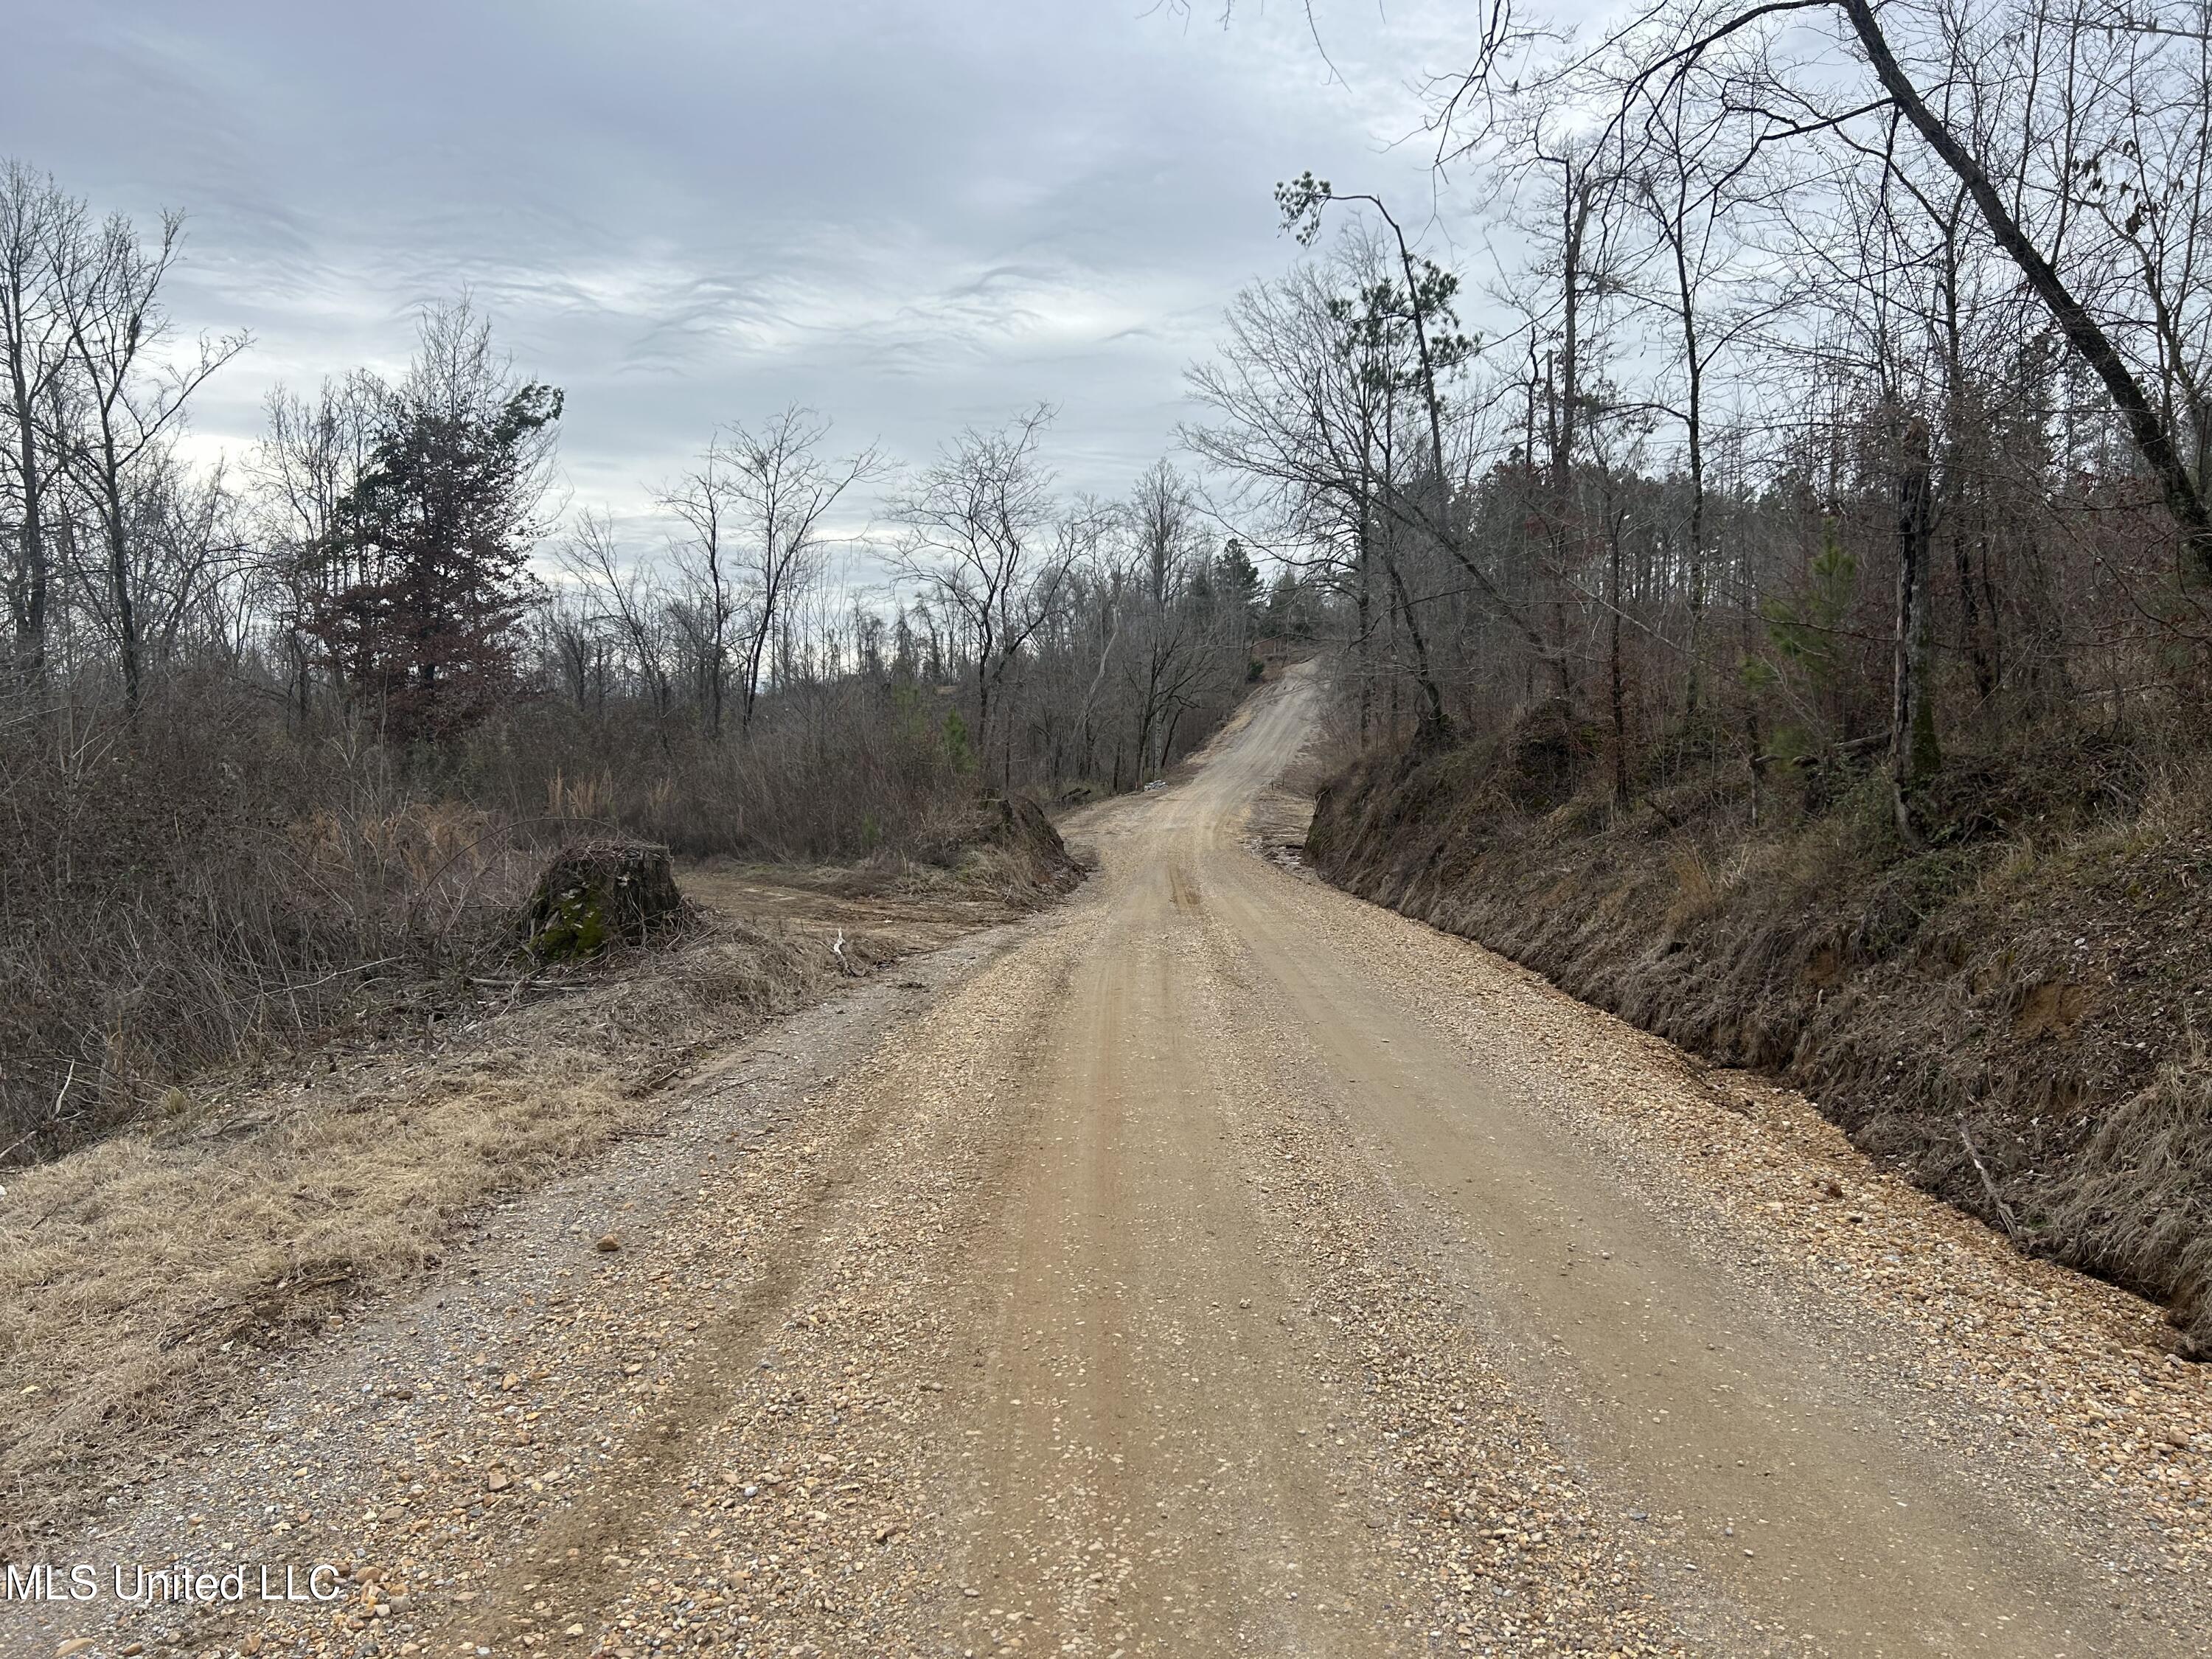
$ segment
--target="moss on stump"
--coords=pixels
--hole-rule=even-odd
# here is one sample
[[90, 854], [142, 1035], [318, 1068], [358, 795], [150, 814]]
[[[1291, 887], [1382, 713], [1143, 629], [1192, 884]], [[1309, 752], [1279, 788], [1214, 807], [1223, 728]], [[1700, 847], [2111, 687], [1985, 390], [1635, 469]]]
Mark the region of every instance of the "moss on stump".
[[526, 950], [542, 961], [569, 961], [596, 956], [615, 943], [641, 945], [681, 916], [685, 905], [673, 877], [669, 852], [664, 846], [627, 841], [597, 841], [565, 846], [553, 856], [538, 879], [523, 917], [521, 932]]

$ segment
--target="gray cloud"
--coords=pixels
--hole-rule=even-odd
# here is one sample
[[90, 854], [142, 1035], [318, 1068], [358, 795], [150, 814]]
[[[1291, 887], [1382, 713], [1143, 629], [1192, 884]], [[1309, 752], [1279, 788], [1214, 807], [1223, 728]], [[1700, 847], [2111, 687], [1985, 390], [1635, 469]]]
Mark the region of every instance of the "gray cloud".
[[524, 368], [568, 389], [563, 464], [578, 496], [631, 510], [720, 423], [804, 400], [833, 416], [843, 434], [918, 460], [952, 429], [1042, 398], [1061, 407], [1053, 453], [1069, 486], [1116, 491], [1172, 441], [1184, 364], [1206, 349], [1218, 313], [1239, 284], [1283, 268], [1296, 251], [1274, 230], [1269, 187], [1305, 167], [1422, 203], [1430, 187], [1420, 147], [1383, 149], [1418, 118], [1404, 66], [1449, 60], [1449, 7], [1382, 15], [1352, 0], [1324, 16], [1335, 81], [1295, 6], [1241, 9], [1233, 28], [1133, 0], [823, 0], [811, 6], [680, 0], [398, 0], [368, 5], [9, 0], [0, 6], [0, 149], [46, 167], [103, 208], [187, 210], [191, 239], [173, 298], [186, 329], [252, 329], [257, 349], [209, 389], [197, 421], [204, 447], [250, 441], [266, 386], [404, 360], [416, 307], [470, 287]]

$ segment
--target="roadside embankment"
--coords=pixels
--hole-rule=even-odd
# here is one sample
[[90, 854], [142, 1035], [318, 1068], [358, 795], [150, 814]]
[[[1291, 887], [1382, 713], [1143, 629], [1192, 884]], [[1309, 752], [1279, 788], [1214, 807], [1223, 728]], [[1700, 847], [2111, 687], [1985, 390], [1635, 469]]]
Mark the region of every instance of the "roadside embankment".
[[2023, 1249], [2106, 1277], [2166, 1304], [2186, 1352], [2212, 1354], [2212, 800], [2200, 772], [2113, 734], [1982, 769], [1960, 764], [1929, 804], [1925, 845], [1901, 842], [1882, 780], [1871, 773], [1820, 778], [1802, 801], [1767, 792], [1756, 827], [1747, 787], [1719, 772], [1651, 793], [1626, 811], [1580, 787], [1560, 735], [1523, 729], [1502, 740], [1362, 760], [1320, 791], [1305, 855], [1331, 883], [1503, 953], [1585, 1000], [1723, 1065], [1766, 1069], [1814, 1097], [1863, 1149], [2013, 1237]]

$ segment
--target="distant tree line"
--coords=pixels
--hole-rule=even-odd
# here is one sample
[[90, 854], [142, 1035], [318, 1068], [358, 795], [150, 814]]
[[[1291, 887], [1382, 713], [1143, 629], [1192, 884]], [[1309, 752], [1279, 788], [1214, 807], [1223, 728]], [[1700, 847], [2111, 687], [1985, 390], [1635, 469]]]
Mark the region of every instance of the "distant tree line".
[[827, 417], [793, 407], [726, 424], [629, 516], [567, 502], [556, 464], [563, 392], [514, 367], [466, 298], [426, 311], [406, 368], [270, 391], [259, 438], [220, 459], [189, 438], [194, 395], [247, 348], [245, 337], [181, 338], [163, 303], [184, 223], [106, 218], [27, 165], [0, 171], [0, 1163], [63, 1147], [141, 1114], [180, 1077], [394, 1006], [430, 1018], [513, 951], [515, 911], [552, 847], [611, 833], [650, 837], [685, 854], [959, 865], [992, 817], [978, 804], [993, 789], [1065, 799], [1139, 787], [1200, 744], [1246, 692], [1261, 632], [1310, 624], [1297, 582], [1264, 593], [1254, 559], [1206, 515], [1192, 481], [1162, 462], [1113, 501], [1059, 490], [1046, 457], [1047, 409], [958, 432], [918, 466], [836, 442]]
[[[1117, 502], [1060, 495], [1042, 453], [1051, 412], [1040, 404], [997, 428], [963, 430], [924, 466], [902, 471], [874, 448], [838, 451], [827, 417], [796, 406], [712, 434], [690, 466], [652, 487], [658, 514], [623, 520], [599, 507], [551, 513], [562, 392], [515, 370], [465, 299], [424, 314], [413, 362], [395, 382], [362, 369], [305, 393], [273, 390], [261, 441], [220, 465], [188, 465], [180, 447], [193, 392], [249, 344], [243, 335], [181, 343], [162, 305], [162, 281], [181, 250], [182, 219], [167, 216], [152, 234], [88, 206], [21, 162], [0, 169], [0, 536], [9, 627], [0, 647], [10, 725], [19, 736], [121, 718], [210, 682], [251, 691], [298, 741], [342, 733], [424, 757], [443, 775], [500, 720], [522, 720], [548, 780], [605, 773], [600, 795], [651, 793], [651, 756], [672, 774], [705, 755], [740, 771], [800, 732], [822, 756], [853, 721], [928, 751], [914, 764], [999, 787], [1133, 787], [1205, 737], [1242, 693], [1269, 600], [1251, 557], [1209, 525], [1191, 482], [1162, 462]], [[889, 493], [881, 526], [858, 523], [862, 487]], [[859, 835], [858, 814], [844, 812], [800, 839]]]

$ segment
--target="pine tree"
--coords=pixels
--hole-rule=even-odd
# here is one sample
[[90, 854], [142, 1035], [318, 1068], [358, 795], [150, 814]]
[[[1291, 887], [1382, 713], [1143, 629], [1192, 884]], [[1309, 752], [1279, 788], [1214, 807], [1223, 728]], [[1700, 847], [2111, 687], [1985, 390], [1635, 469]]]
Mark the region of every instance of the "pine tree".
[[460, 304], [425, 319], [421, 350], [405, 382], [385, 401], [367, 468], [341, 502], [335, 531], [358, 578], [331, 596], [313, 623], [363, 710], [379, 719], [387, 735], [402, 741], [446, 739], [467, 728], [518, 690], [522, 619], [538, 592], [526, 561], [544, 528], [537, 518], [563, 394], [556, 387], [516, 379], [491, 350], [488, 327]]
[[1243, 543], [1236, 537], [1230, 537], [1217, 558], [1213, 584], [1224, 606], [1236, 617], [1243, 638], [1249, 639], [1255, 630], [1261, 608], [1261, 589], [1260, 573]]

